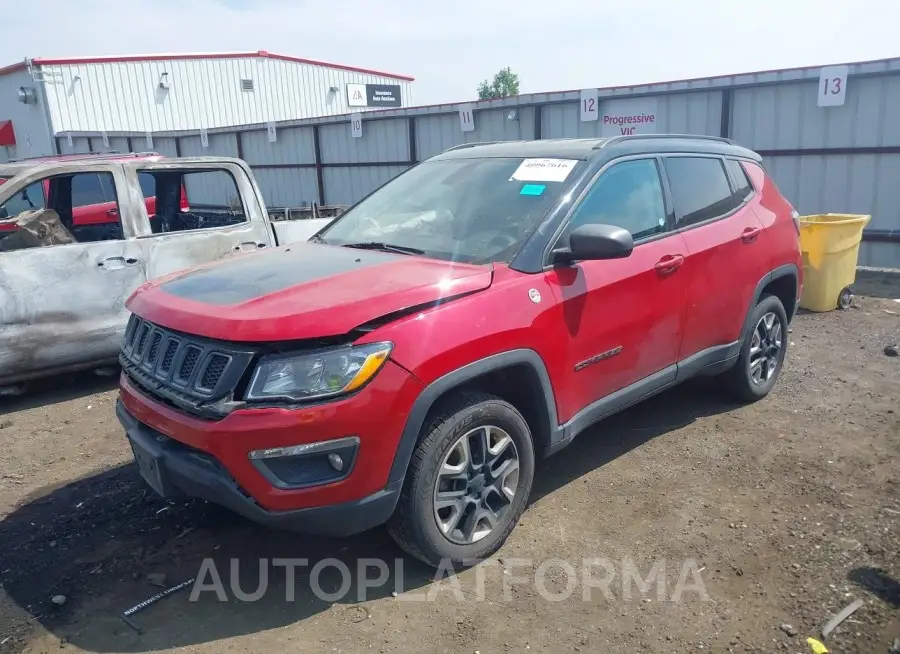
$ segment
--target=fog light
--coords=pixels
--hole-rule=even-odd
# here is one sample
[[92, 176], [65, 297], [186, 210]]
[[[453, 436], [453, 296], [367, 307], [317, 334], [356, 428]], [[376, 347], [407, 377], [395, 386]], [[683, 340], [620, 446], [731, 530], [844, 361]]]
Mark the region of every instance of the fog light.
[[335, 471], [340, 472], [342, 471], [344, 466], [344, 462], [342, 458], [339, 454], [335, 453], [330, 453], [327, 457], [328, 462]]

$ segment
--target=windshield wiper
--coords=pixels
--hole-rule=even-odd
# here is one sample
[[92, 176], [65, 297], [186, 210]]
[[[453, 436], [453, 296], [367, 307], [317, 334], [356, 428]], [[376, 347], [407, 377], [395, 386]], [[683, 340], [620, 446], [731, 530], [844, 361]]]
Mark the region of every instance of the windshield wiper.
[[409, 255], [422, 255], [426, 252], [420, 249], [398, 245], [390, 244], [382, 242], [359, 242], [361, 243], [342, 244], [346, 247], [361, 249], [379, 250]]

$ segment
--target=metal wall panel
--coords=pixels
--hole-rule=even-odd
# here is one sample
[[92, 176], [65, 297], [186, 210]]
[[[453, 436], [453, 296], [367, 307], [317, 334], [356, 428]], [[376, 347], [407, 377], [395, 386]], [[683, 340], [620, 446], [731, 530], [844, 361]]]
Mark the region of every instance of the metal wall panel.
[[356, 138], [351, 136], [350, 122], [323, 126], [319, 128], [321, 155], [323, 163], [347, 163], [381, 161], [390, 161], [405, 162], [409, 161], [409, 134], [408, 119], [395, 119], [368, 121], [363, 116], [362, 125], [362, 137]]
[[279, 168], [277, 169], [255, 169], [254, 174], [268, 207], [297, 207], [318, 202], [318, 192], [316, 172], [311, 168]]
[[209, 134], [207, 139], [208, 147], [203, 148], [200, 136], [193, 136], [180, 138], [181, 155], [185, 157], [202, 156], [216, 156], [237, 157], [238, 153], [236, 137], [234, 133], [222, 133], [218, 134]]
[[[168, 157], [177, 157], [176, 138], [153, 137], [153, 151], [157, 152]], [[141, 145], [138, 147], [138, 142], [133, 138], [133, 144], [138, 152], [146, 148], [146, 141], [140, 141]]]
[[60, 152], [63, 154], [78, 154], [90, 152], [90, 139], [85, 137], [73, 137], [72, 142], [72, 146], [69, 146], [67, 138], [61, 137], [59, 139]]
[[868, 228], [882, 230], [900, 230], [900, 154], [863, 154], [859, 155], [836, 156], [824, 155], [778, 156], [765, 159], [764, 165], [782, 192], [801, 214], [832, 213], [870, 214], [873, 218]]
[[[656, 122], [655, 132], [660, 133], [681, 133], [711, 135], [719, 135], [721, 127], [721, 115], [722, 95], [721, 91], [684, 93], [656, 96]], [[599, 119], [595, 121], [580, 121], [580, 106], [578, 102], [551, 105], [542, 109], [542, 137], [547, 138], [600, 138], [603, 132], [603, 113], [624, 105], [632, 100], [621, 98], [601, 98], [599, 105]]]
[[[45, 65], [40, 68], [45, 79], [53, 128], [56, 133], [71, 131], [162, 131], [213, 128], [348, 113], [346, 83], [400, 84], [403, 106], [411, 105], [411, 82], [328, 67], [261, 57], [237, 57], [232, 58], [110, 62], [79, 64]], [[241, 79], [253, 79], [254, 91], [241, 91]], [[164, 73], [170, 87], [166, 90], [160, 86]]]
[[387, 182], [408, 168], [404, 166], [367, 166], [365, 167], [325, 168], [323, 172], [325, 185], [325, 204], [331, 205], [338, 204], [349, 205], [354, 203], [375, 189]]
[[241, 137], [243, 157], [250, 165], [269, 164], [283, 165], [288, 164], [313, 164], [315, 160], [313, 128], [309, 127], [295, 127], [276, 130], [276, 143], [270, 143], [268, 139], [268, 132], [259, 130], [242, 132]]
[[[17, 145], [6, 149], [9, 158], [24, 158], [54, 154], [54, 145], [39, 87], [27, 70], [23, 70], [0, 75], [0, 120], [11, 120]], [[38, 96], [38, 102], [34, 104], [25, 104], [18, 101], [18, 89], [23, 86], [36, 89]]]
[[817, 106], [818, 82], [807, 82], [736, 90], [733, 95], [731, 136], [740, 143], [757, 150], [883, 146], [900, 145], [900, 74], [895, 76], [857, 79], [849, 78], [846, 93], [846, 100], [844, 106], [821, 108]]
[[[485, 141], [526, 140], [534, 138], [534, 107], [512, 107], [497, 109], [476, 109], [473, 113], [475, 129], [470, 132], [461, 132], [459, 113], [420, 116], [416, 120], [416, 130], [419, 160], [424, 160], [458, 144]], [[509, 113], [513, 110], [517, 111], [517, 117], [511, 119]]]

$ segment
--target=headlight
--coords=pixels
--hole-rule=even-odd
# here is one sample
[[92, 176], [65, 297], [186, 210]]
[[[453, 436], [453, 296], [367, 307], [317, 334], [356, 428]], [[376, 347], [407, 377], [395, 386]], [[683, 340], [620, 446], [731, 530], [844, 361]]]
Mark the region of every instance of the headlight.
[[297, 355], [278, 355], [262, 358], [256, 369], [246, 395], [246, 400], [309, 400], [341, 395], [357, 390], [375, 376], [387, 359], [392, 349], [392, 343], [382, 342], [357, 346], [344, 347]]

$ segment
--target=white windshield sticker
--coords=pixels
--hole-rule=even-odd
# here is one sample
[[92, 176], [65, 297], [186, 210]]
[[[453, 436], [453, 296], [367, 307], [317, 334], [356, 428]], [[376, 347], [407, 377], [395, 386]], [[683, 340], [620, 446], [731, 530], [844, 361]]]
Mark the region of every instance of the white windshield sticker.
[[576, 164], [577, 160], [543, 158], [545, 159], [525, 159], [514, 173], [510, 180], [529, 182], [561, 182], [565, 180]]

